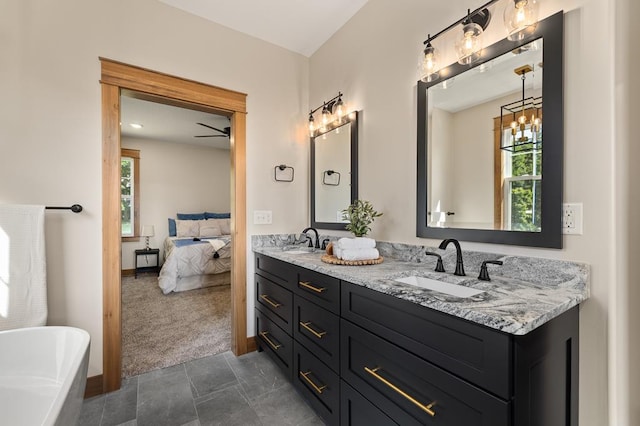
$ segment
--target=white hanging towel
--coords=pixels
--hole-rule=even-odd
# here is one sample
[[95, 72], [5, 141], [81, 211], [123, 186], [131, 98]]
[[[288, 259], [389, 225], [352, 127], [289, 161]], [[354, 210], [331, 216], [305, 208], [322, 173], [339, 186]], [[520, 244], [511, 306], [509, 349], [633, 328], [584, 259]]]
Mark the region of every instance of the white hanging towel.
[[0, 331], [11, 329], [46, 325], [47, 313], [46, 265], [44, 227], [44, 206], [24, 205], [0, 205]]

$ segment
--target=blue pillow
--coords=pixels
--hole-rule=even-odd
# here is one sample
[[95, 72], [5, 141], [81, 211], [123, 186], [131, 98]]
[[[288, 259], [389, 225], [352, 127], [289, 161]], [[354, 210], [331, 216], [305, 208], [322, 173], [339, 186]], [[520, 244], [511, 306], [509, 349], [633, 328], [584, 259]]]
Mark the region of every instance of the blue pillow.
[[205, 212], [204, 215], [205, 215], [205, 219], [225, 219], [230, 218], [230, 213], [217, 213]]
[[205, 213], [197, 213], [191, 214], [177, 213], [177, 219], [180, 220], [204, 220], [205, 218]]
[[168, 217], [168, 222], [169, 236], [177, 236], [177, 232], [175, 219], [169, 218]]

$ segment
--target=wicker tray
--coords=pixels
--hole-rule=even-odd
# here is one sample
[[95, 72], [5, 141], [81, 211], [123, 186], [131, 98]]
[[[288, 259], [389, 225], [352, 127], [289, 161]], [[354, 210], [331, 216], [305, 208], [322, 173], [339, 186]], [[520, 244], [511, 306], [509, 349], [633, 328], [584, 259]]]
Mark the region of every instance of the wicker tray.
[[370, 265], [379, 264], [383, 262], [383, 257], [381, 256], [376, 259], [359, 260], [351, 261], [338, 259], [338, 258], [332, 255], [325, 254], [321, 258], [322, 261], [326, 263], [340, 265], [355, 266]]

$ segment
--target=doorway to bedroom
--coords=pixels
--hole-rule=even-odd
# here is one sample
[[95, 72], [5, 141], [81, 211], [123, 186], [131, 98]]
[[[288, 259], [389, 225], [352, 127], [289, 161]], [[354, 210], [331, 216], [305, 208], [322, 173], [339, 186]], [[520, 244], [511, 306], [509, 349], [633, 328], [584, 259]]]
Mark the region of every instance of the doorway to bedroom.
[[230, 228], [232, 241], [231, 302], [231, 349], [236, 356], [255, 350], [255, 340], [246, 335], [247, 318], [246, 307], [246, 256], [247, 252], [246, 217], [246, 94], [177, 77], [103, 58], [100, 58], [101, 68], [102, 154], [102, 215], [103, 327], [103, 375], [90, 378], [88, 385], [91, 393], [111, 392], [120, 388], [122, 376], [121, 341], [121, 220], [121, 209], [120, 92], [125, 89], [144, 93], [151, 98], [177, 106], [188, 106], [197, 105], [230, 118], [231, 130], [230, 141], [231, 175], [230, 180], [231, 210]]
[[205, 108], [167, 105], [136, 91], [122, 90], [120, 98], [121, 118], [121, 160], [122, 294], [122, 376], [126, 378], [157, 369], [228, 351], [231, 346], [231, 322], [230, 151], [230, 119]]

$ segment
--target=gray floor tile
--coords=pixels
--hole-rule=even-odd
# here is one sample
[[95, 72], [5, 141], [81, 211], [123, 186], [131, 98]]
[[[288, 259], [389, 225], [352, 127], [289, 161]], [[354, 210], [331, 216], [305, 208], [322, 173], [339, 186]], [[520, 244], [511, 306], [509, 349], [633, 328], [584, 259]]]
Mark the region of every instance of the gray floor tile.
[[132, 420], [135, 421], [137, 413], [137, 403], [138, 381], [138, 376], [123, 380], [120, 390], [105, 395], [105, 404], [103, 418], [100, 426], [114, 426], [124, 424]]
[[245, 398], [240, 385], [235, 385], [211, 394], [211, 398], [197, 404], [198, 415], [200, 420], [201, 426], [216, 426], [220, 425], [229, 426], [262, 426], [262, 423], [256, 413]]
[[322, 419], [316, 415], [314, 414], [313, 416], [301, 422], [298, 426], [324, 426], [326, 425]]
[[185, 364], [187, 374], [192, 384], [196, 391], [194, 398], [200, 397], [224, 388], [239, 383], [236, 377], [222, 353], [208, 357], [192, 361]]
[[224, 353], [225, 357], [236, 375], [247, 397], [251, 400], [279, 388], [288, 383], [288, 382], [281, 370], [276, 366], [266, 353], [253, 352], [236, 358], [232, 353]]
[[83, 403], [80, 415], [78, 422], [78, 426], [100, 426], [104, 409], [105, 401], [105, 395], [101, 395], [92, 398], [86, 399]]
[[287, 384], [266, 394], [261, 395], [251, 402], [251, 404], [261, 421], [266, 425], [298, 425], [314, 416], [314, 411], [307, 405], [299, 394], [295, 390], [291, 384]]
[[152, 372], [139, 376], [138, 391], [138, 399], [137, 426], [159, 426], [163, 425], [172, 426], [180, 425], [194, 421], [198, 418], [195, 408], [190, 385], [184, 366], [180, 365]]
[[201, 426], [201, 424], [199, 420], [197, 419], [195, 420], [182, 425], [180, 426]]
[[128, 421], [124, 423], [122, 423], [116, 426], [137, 426], [137, 422], [134, 418], [133, 420]]

